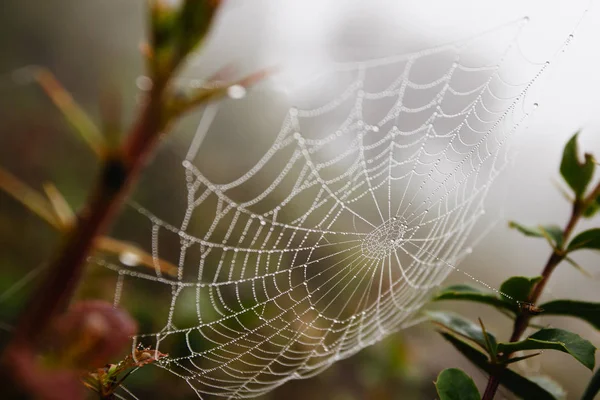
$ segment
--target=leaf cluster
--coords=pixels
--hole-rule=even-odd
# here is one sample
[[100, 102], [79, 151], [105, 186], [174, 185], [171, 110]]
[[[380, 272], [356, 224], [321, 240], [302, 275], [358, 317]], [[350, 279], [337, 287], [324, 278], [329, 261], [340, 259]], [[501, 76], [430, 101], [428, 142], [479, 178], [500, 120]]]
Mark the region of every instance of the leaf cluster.
[[[500, 383], [517, 396], [526, 399], [564, 399], [566, 394], [558, 385], [546, 376], [524, 377], [506, 366], [540, 355], [545, 350], [559, 351], [569, 355], [589, 370], [594, 371], [596, 348], [591, 342], [568, 330], [542, 327], [530, 322], [541, 316], [550, 315], [574, 317], [584, 321], [600, 331], [600, 303], [565, 299], [553, 300], [539, 305], [535, 304], [545, 282], [555, 266], [564, 260], [584, 273], [589, 274], [571, 258], [572, 253], [584, 250], [600, 250], [600, 228], [589, 229], [570, 237], [576, 222], [581, 218], [593, 218], [600, 210], [600, 183], [594, 189], [588, 190], [595, 171], [596, 162], [591, 154], [586, 153], [582, 161], [578, 155], [577, 132], [565, 146], [560, 167], [561, 176], [573, 194], [568, 196], [573, 208], [570, 223], [563, 229], [555, 224], [531, 226], [510, 221], [509, 226], [526, 236], [545, 239], [551, 247], [551, 268], [546, 268], [541, 276], [529, 277], [517, 276], [507, 279], [496, 292], [486, 291], [467, 285], [455, 285], [445, 288], [436, 294], [432, 301], [468, 301], [490, 306], [516, 321], [515, 327], [524, 321], [527, 327], [537, 327], [536, 331], [519, 340], [520, 332], [508, 342], [499, 341], [493, 333], [487, 331], [481, 318], [478, 324], [450, 312], [430, 311], [426, 315], [439, 329], [442, 336], [472, 363], [492, 376], [498, 378]], [[435, 384], [441, 400], [467, 400], [482, 398], [471, 378], [458, 369], [447, 369], [440, 373]], [[592, 378], [581, 400], [592, 400], [600, 390], [600, 369]]]

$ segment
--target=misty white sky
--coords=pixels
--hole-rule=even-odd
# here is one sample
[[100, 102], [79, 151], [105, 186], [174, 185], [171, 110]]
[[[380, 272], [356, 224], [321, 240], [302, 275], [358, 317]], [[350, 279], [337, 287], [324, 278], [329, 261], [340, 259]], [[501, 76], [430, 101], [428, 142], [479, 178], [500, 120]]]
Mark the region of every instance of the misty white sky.
[[[204, 59], [213, 60], [213, 53], [225, 52], [219, 56], [242, 65], [283, 65], [285, 70], [313, 71], [340, 53], [350, 59], [363, 59], [375, 56], [386, 56], [424, 49], [471, 36], [525, 16], [530, 17], [530, 21], [524, 29], [520, 41], [525, 54], [534, 61], [552, 60], [552, 66], [545, 75], [540, 91], [531, 96], [531, 102], [538, 102], [540, 106], [529, 120], [527, 132], [520, 135], [523, 158], [530, 151], [542, 152], [554, 160], [562, 145], [573, 131], [581, 127], [586, 129], [581, 141], [590, 149], [600, 149], [600, 124], [598, 93], [600, 89], [600, 56], [600, 11], [591, 0], [559, 1], [490, 1], [460, 0], [456, 1], [426, 0], [417, 2], [388, 0], [314, 0], [296, 1], [254, 0], [242, 2], [224, 2], [226, 6]], [[554, 171], [555, 161], [543, 166], [533, 166], [531, 172], [543, 177]], [[575, 37], [564, 53], [557, 56], [556, 51], [574, 29]]]
[[[228, 1], [203, 59], [214, 64], [215, 56], [251, 68], [268, 65], [282, 66], [284, 71], [316, 71], [340, 54], [346, 59], [366, 59], [420, 50], [472, 36], [511, 21], [527, 16], [531, 19], [522, 32], [520, 43], [525, 55], [534, 61], [551, 60], [551, 65], [540, 84], [529, 96], [528, 102], [540, 105], [528, 120], [527, 126], [516, 134], [518, 154], [514, 168], [505, 173], [511, 179], [510, 195], [503, 207], [508, 217], [535, 222], [550, 221], [566, 215], [567, 209], [550, 180], [556, 177], [562, 146], [575, 130], [584, 128], [581, 142], [586, 150], [600, 153], [600, 61], [600, 9], [590, 0], [564, 1], [524, 1], [426, 0], [417, 2], [389, 0], [314, 0], [296, 1], [254, 0], [243, 2]], [[563, 53], [556, 54], [571, 32], [575, 37]]]

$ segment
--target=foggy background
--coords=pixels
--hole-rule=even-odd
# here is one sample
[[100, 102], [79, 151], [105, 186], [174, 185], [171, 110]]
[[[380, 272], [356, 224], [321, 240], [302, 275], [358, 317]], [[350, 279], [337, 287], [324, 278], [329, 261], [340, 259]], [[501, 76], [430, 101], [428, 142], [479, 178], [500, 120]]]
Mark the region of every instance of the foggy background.
[[[589, 1], [478, 2], [474, 1], [370, 1], [226, 1], [210, 42], [184, 76], [198, 79], [229, 63], [242, 73], [273, 65], [284, 65], [287, 72], [259, 85], [253, 98], [261, 99], [258, 105], [244, 103], [232, 105], [237, 119], [230, 124], [248, 127], [254, 132], [278, 129], [287, 101], [306, 94], [296, 90], [302, 81], [336, 60], [359, 60], [416, 51], [470, 36], [527, 15], [531, 18], [523, 34], [523, 50], [533, 61], [553, 60], [539, 87], [526, 100], [540, 105], [514, 137], [515, 161], [496, 184], [505, 189], [488, 201], [487, 213], [480, 227], [501, 219], [460, 267], [494, 287], [513, 274], [532, 275], [539, 273], [550, 251], [544, 241], [525, 238], [507, 228], [506, 220], [515, 220], [525, 224], [556, 223], [563, 226], [570, 209], [555, 187], [562, 148], [574, 131], [584, 128], [579, 140], [584, 151], [600, 154], [599, 76], [600, 54], [596, 38], [600, 37], [600, 10], [592, 7], [577, 26]], [[99, 96], [120, 91], [128, 116], [134, 114], [136, 79], [144, 70], [137, 48], [143, 35], [144, 1], [102, 1], [72, 2], [63, 0], [37, 3], [8, 1], [0, 18], [0, 133], [0, 163], [32, 186], [51, 179], [75, 206], [81, 204], [97, 166], [86, 148], [71, 136], [61, 117], [35, 86], [16, 84], [9, 72], [26, 65], [35, 64], [48, 66], [88, 111], [97, 117]], [[480, 385], [486, 380], [428, 326], [423, 325], [410, 329], [333, 366], [317, 378], [290, 382], [272, 394], [273, 398], [357, 399], [368, 398], [434, 398], [432, 380], [444, 368], [458, 366], [471, 371]], [[52, 250], [57, 241], [49, 229], [4, 195], [0, 195], [1, 208], [2, 292], [20, 277], [25, 269], [35, 268]], [[566, 355], [546, 353], [528, 366], [554, 377], [576, 398], [589, 378], [589, 372]], [[567, 297], [598, 301], [598, 279], [591, 280], [564, 264], [550, 282], [547, 297]], [[169, 184], [170, 172], [155, 166], [142, 183], [142, 198], [158, 191], [161, 196], [152, 200], [156, 208], [163, 204], [165, 213], [182, 211], [168, 197], [182, 188], [177, 181]], [[191, 137], [198, 116], [180, 125], [157, 159], [156, 166], [181, 160], [186, 147], [177, 141]], [[455, 306], [473, 319], [485, 313], [487, 326], [501, 338], [509, 334], [510, 324], [501, 315], [493, 321], [486, 308]], [[600, 336], [586, 325], [576, 320], [545, 318], [541, 321], [575, 330], [597, 344]], [[576, 259], [600, 279], [596, 255], [580, 254]], [[575, 37], [564, 53], [555, 57], [555, 52], [576, 25]], [[446, 283], [472, 283], [464, 274], [452, 273]], [[27, 292], [23, 290], [10, 299], [17, 305]], [[238, 136], [240, 149], [253, 136]], [[256, 121], [253, 106], [263, 110]], [[218, 162], [235, 162], [235, 157], [229, 158]]]

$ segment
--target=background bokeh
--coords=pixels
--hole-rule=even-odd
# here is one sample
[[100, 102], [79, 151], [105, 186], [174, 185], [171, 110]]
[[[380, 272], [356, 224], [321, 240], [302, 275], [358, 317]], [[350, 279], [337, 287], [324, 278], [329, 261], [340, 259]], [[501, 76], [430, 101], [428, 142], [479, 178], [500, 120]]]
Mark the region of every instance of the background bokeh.
[[[600, 51], [595, 41], [600, 35], [600, 10], [591, 8], [578, 27], [573, 43], [557, 58], [552, 52], [577, 24], [588, 2], [532, 1], [525, 5], [513, 0], [496, 4], [463, 0], [410, 2], [382, 1], [298, 1], [227, 1], [205, 52], [197, 58], [185, 76], [201, 77], [225, 65], [234, 65], [240, 73], [279, 63], [295, 66], [291, 78], [267, 83], [258, 95], [263, 109], [280, 107], [278, 96], [293, 94], [294, 83], [333, 59], [353, 60], [417, 50], [467, 36], [526, 15], [531, 15], [531, 33], [522, 46], [529, 56], [541, 61], [552, 55], [552, 68], [538, 91], [531, 96], [541, 105], [518, 134], [514, 146], [515, 160], [502, 179], [503, 194], [491, 198], [485, 223], [513, 219], [526, 223], [556, 222], [562, 225], [569, 208], [554, 186], [562, 145], [575, 130], [583, 127], [582, 146], [600, 155], [600, 99]], [[0, 164], [34, 187], [51, 180], [75, 208], [81, 205], [98, 166], [85, 145], [73, 136], [59, 113], [36, 86], [25, 82], [11, 72], [26, 65], [42, 65], [51, 69], [91, 115], [98, 117], [99, 97], [122, 101], [125, 121], [130, 121], [136, 107], [136, 79], [144, 70], [137, 48], [144, 34], [144, 1], [74, 1], [32, 2], [4, 1], [0, 21]], [[266, 397], [276, 399], [430, 399], [436, 397], [432, 382], [441, 369], [452, 366], [465, 367], [482, 386], [485, 377], [473, 369], [427, 325], [420, 325], [397, 334], [347, 360], [340, 361], [316, 378], [289, 382]], [[60, 239], [50, 228], [10, 198], [0, 193], [0, 295], [0, 334], [4, 341], [10, 331], [10, 324], [35, 281], [35, 276], [21, 288], [14, 285], [46, 260]], [[549, 253], [543, 242], [524, 239], [500, 222], [482, 240], [460, 267], [496, 288], [503, 279], [513, 274], [532, 275], [539, 271]], [[181, 194], [180, 184], [164, 166], [178, 164], [185, 149], [176, 139], [186, 138], [195, 129], [196, 115], [175, 128], [174, 139], [166, 141], [135, 195], [168, 214]], [[565, 355], [544, 353], [539, 362], [526, 364], [534, 372], [544, 372], [556, 378], [576, 399], [590, 373]], [[571, 297], [598, 301], [598, 279], [588, 279], [565, 266], [557, 271], [547, 297]], [[190, 394], [180, 380], [157, 380], [157, 369], [135, 375], [131, 382], [140, 398], [187, 398]], [[146, 331], [152, 331], [152, 311], [168, 305], [140, 287], [129, 293], [140, 307], [135, 311]], [[236, 109], [239, 123], [259, 131], [279, 124], [276, 116], [254, 112], [250, 103]], [[474, 318], [486, 312], [486, 324], [501, 336], [509, 334], [510, 324], [500, 315], [489, 315], [487, 308], [455, 306]], [[125, 215], [115, 227], [119, 234], [147, 239], [150, 225], [139, 225]], [[543, 322], [579, 331], [598, 345], [600, 336], [579, 321], [547, 318]], [[84, 290], [84, 296], [113, 292], [114, 281], [100, 279]], [[598, 259], [586, 254], [577, 259], [599, 277]], [[469, 283], [466, 276], [454, 272], [447, 281]]]

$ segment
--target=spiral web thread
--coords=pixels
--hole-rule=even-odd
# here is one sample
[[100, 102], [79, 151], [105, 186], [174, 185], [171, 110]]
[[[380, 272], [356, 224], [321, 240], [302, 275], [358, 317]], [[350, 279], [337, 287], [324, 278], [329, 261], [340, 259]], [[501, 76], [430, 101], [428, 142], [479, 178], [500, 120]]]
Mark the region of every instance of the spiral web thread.
[[[508, 158], [506, 141], [527, 116], [526, 94], [549, 64], [530, 62], [517, 45], [523, 20], [461, 42], [401, 56], [339, 64], [314, 81], [334, 85], [336, 91], [322, 105], [290, 108], [274, 141], [253, 167], [227, 183], [213, 183], [195, 163], [206, 129], [217, 112], [217, 106], [210, 106], [183, 162], [188, 204], [180, 223], [164, 221], [138, 203], [133, 207], [151, 222], [152, 253], [158, 268], [153, 272], [98, 258], [94, 262], [118, 273], [114, 304], [118, 304], [128, 285], [144, 279], [169, 289], [172, 302], [162, 330], [137, 335], [133, 346], [143, 343], [169, 353], [168, 343], [184, 343], [185, 350], [162, 360], [158, 365], [185, 380], [199, 397], [253, 398], [290, 380], [313, 376], [337, 361], [412, 323], [416, 312], [470, 248], [474, 225], [482, 213], [487, 192]], [[161, 238], [173, 236], [180, 242], [177, 276], [166, 275], [158, 266]], [[500, 37], [503, 41], [496, 52], [483, 60], [476, 55], [491, 42], [495, 45]], [[183, 308], [192, 309], [192, 320], [181, 317]], [[426, 75], [427, 82], [417, 81], [419, 75]], [[505, 75], [519, 76], [511, 83]], [[124, 388], [123, 397], [134, 396]]]

